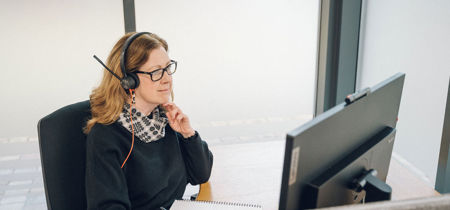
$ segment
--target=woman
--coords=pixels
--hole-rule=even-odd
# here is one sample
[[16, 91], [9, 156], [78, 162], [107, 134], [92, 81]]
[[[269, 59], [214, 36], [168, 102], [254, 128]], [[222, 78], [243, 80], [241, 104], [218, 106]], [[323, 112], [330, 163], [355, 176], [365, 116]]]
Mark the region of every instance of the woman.
[[173, 103], [168, 100], [173, 99], [172, 88], [172, 75], [176, 70], [177, 62], [169, 59], [167, 42], [156, 35], [146, 32], [126, 34], [117, 42], [110, 53], [105, 66], [110, 73], [105, 71], [101, 84], [91, 93], [90, 100], [92, 116], [84, 130], [88, 134], [87, 141], [86, 190], [88, 209], [169, 209], [175, 199], [181, 199], [188, 182], [194, 185], [207, 182], [211, 172], [213, 157], [206, 144], [191, 126], [188, 117]]

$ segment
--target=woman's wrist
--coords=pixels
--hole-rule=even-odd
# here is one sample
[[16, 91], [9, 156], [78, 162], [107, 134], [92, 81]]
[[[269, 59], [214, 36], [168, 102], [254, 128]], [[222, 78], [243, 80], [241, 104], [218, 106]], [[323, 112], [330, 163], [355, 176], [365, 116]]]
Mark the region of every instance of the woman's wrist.
[[186, 139], [191, 137], [195, 135], [195, 130], [192, 129], [191, 131], [185, 133], [181, 133], [182, 136]]

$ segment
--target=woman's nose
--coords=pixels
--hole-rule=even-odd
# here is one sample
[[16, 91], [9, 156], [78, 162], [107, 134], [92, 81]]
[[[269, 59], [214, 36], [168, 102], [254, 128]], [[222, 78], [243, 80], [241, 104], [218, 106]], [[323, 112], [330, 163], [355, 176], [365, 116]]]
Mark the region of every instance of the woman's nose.
[[172, 80], [172, 76], [171, 75], [167, 75], [169, 74], [165, 71], [163, 72], [163, 76], [161, 80], [162, 83], [167, 83], [171, 81]]

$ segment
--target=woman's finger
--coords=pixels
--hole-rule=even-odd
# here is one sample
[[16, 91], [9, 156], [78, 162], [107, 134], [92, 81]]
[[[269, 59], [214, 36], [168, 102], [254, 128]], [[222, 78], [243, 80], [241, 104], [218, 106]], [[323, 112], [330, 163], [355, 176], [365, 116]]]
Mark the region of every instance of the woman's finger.
[[172, 112], [172, 117], [171, 115], [172, 119], [176, 119], [177, 116], [179, 112], [177, 109], [173, 109], [175, 110], [172, 110], [171, 114]]
[[174, 105], [174, 103], [172, 102], [166, 102], [168, 103], [163, 104], [163, 106], [167, 106]]
[[166, 113], [166, 116], [172, 118], [173, 120], [174, 114], [174, 110], [170, 109], [168, 109]]
[[174, 120], [174, 116], [173, 118], [171, 114], [168, 114], [167, 116], [170, 124], [172, 124], [172, 125], [176, 123], [175, 118]]
[[163, 104], [163, 107], [170, 110], [171, 109], [173, 108], [174, 104], [175, 103], [165, 103], [167, 104]]
[[177, 119], [177, 121], [181, 122], [181, 121], [184, 117], [184, 115], [183, 114], [179, 114], [176, 119]]
[[172, 123], [172, 119], [170, 114], [168, 112], [166, 115], [170, 123]]
[[183, 112], [182, 112], [180, 108], [173, 103], [165, 103], [167, 104], [163, 104], [163, 106], [166, 110], [166, 116], [168, 117], [169, 123], [173, 126], [177, 127], [177, 129], [182, 129], [181, 126], [183, 120], [188, 118], [187, 117]]
[[[163, 104], [164, 107], [170, 112], [178, 112], [183, 113], [180, 108], [173, 103], [170, 102], [170, 103]], [[174, 117], [177, 115], [175, 114], [172, 116]]]

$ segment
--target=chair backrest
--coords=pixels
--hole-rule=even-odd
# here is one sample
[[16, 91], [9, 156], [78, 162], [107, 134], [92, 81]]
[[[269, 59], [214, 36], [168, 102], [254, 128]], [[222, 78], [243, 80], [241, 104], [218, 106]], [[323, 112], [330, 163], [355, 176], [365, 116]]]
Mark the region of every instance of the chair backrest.
[[66, 106], [42, 118], [38, 123], [38, 134], [43, 177], [48, 209], [52, 209], [77, 210], [86, 209], [85, 180], [86, 144], [86, 136], [82, 130], [91, 115], [89, 102], [88, 100]]

